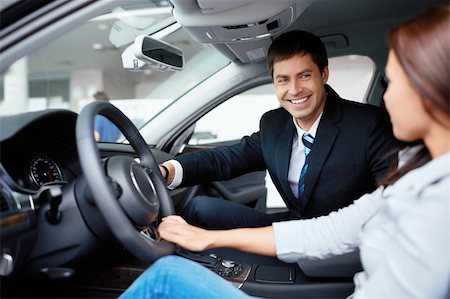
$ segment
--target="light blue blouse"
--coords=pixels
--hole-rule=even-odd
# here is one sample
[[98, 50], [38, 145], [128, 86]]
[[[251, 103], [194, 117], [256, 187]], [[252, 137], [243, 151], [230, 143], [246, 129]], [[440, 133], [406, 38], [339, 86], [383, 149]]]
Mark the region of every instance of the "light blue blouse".
[[366, 194], [351, 205], [327, 216], [308, 220], [298, 220], [273, 224], [277, 257], [285, 262], [293, 262], [302, 259], [323, 258], [352, 251], [355, 247], [359, 247], [364, 271], [355, 275], [355, 292], [352, 298], [448, 298], [450, 275], [450, 153], [447, 153], [408, 173], [393, 185], [386, 188], [381, 187], [370, 194]]

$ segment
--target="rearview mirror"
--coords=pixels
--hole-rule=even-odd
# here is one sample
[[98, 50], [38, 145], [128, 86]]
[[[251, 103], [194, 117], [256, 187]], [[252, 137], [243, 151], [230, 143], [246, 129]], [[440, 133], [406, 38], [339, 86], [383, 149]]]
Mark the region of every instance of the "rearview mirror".
[[168, 70], [176, 70], [178, 71], [184, 69], [184, 58], [182, 50], [165, 42], [150, 37], [146, 35], [139, 35], [135, 40], [133, 45], [134, 51], [135, 56], [146, 63], [150, 66], [159, 69], [163, 71]]

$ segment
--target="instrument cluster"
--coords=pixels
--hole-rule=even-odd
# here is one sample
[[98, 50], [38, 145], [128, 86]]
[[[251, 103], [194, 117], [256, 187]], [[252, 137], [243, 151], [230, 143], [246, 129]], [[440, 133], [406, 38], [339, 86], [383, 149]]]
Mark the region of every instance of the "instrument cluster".
[[81, 173], [78, 162], [76, 150], [63, 145], [48, 142], [43, 146], [25, 146], [19, 143], [10, 143], [2, 145], [1, 164], [14, 182], [19, 186], [26, 189], [37, 190], [43, 186], [49, 184], [71, 182], [75, 177]]
[[35, 184], [38, 188], [48, 183], [61, 182], [65, 181], [63, 173], [58, 165], [54, 160], [47, 156], [43, 154], [38, 154], [31, 159], [29, 166], [29, 170], [28, 174], [31, 179], [31, 182]]

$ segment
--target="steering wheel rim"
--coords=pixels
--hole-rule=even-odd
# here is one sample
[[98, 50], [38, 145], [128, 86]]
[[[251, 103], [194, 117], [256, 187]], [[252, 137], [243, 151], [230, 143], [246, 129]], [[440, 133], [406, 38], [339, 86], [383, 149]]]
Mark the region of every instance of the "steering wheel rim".
[[[162, 177], [157, 163], [151, 151], [136, 127], [121, 111], [111, 104], [105, 101], [94, 101], [83, 108], [78, 117], [76, 124], [76, 141], [82, 169], [96, 205], [115, 236], [127, 249], [139, 259], [152, 262], [160, 257], [173, 253], [175, 245], [159, 238], [152, 238], [138, 230], [131, 216], [133, 207], [147, 207], [151, 209], [157, 209], [156, 214], [151, 217], [138, 218], [139, 225], [148, 222], [153, 222], [159, 213], [163, 216], [174, 215], [174, 208], [171, 197]], [[120, 183], [128, 186], [121, 186], [133, 194], [133, 188], [141, 189], [139, 186], [145, 185], [145, 191], [153, 190], [154, 194], [144, 194], [141, 190], [137, 190], [141, 196], [134, 205], [125, 206], [121, 197], [125, 203], [125, 195], [121, 195], [117, 199], [109, 178], [103, 165], [94, 135], [94, 117], [99, 114], [103, 115], [116, 125], [139, 156], [140, 163], [135, 162], [132, 158], [126, 157], [116, 164], [123, 164]], [[136, 177], [140, 177], [138, 185], [136, 183]], [[126, 173], [128, 168], [131, 173]], [[133, 182], [132, 186], [127, 182]], [[142, 211], [138, 211], [142, 215]]]

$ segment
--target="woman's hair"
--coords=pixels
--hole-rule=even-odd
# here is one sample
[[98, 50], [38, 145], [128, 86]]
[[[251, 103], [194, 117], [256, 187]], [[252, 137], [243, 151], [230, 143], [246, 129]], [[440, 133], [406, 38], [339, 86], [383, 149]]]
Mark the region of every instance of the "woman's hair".
[[[441, 123], [432, 113], [430, 108], [441, 110], [446, 115], [450, 117], [449, 95], [450, 41], [450, 4], [438, 6], [433, 8], [408, 21], [403, 23], [392, 30], [389, 36], [389, 44], [390, 48], [395, 54], [406, 75], [413, 86], [420, 94], [425, 111], [432, 117]], [[426, 148], [423, 148], [401, 168], [390, 173], [386, 179], [382, 182], [382, 185], [389, 185], [393, 183], [409, 171], [421, 166], [431, 160], [431, 156]]]

